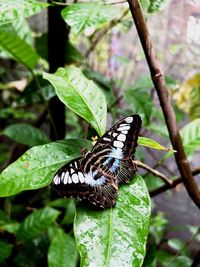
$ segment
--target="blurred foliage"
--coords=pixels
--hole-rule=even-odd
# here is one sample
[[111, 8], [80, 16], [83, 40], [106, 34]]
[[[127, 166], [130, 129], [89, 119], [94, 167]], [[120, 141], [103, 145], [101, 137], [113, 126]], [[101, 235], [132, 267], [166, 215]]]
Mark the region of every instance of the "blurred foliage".
[[[143, 128], [139, 137], [136, 158], [142, 161], [149, 157], [148, 150], [159, 149], [159, 160], [154, 161], [155, 167], [161, 167], [172, 153], [166, 153], [161, 150], [169, 150], [169, 138], [162, 112], [150, 76], [145, 73], [135, 79], [134, 73], [129, 71], [129, 64], [134, 56], [136, 65], [144, 59], [144, 53], [140, 51], [133, 56], [125, 55], [121, 52], [118, 37], [130, 31], [132, 24], [131, 16], [126, 14], [127, 3], [120, 3], [115, 5], [105, 1], [94, 1], [70, 4], [62, 9], [61, 16], [71, 27], [69, 36], [65, 48], [65, 68], [60, 68], [53, 74], [48, 73], [48, 32], [34, 32], [30, 27], [27, 18], [47, 8], [48, 4], [33, 0], [20, 0], [10, 1], [2, 0], [0, 4], [0, 62], [0, 164], [2, 171], [0, 176], [0, 263], [2, 267], [15, 266], [23, 267], [46, 266], [54, 267], [97, 266], [138, 266], [159, 267], [175, 266], [189, 267], [192, 263], [192, 256], [186, 242], [175, 237], [166, 239], [166, 232], [171, 227], [164, 213], [154, 211], [149, 225], [150, 209], [151, 205], [147, 189], [151, 191], [163, 185], [163, 181], [147, 172], [143, 173], [143, 178], [137, 174], [129, 185], [121, 186], [116, 207], [103, 211], [94, 211], [81, 204], [76, 200], [59, 198], [51, 189], [49, 185], [55, 172], [66, 163], [79, 156], [82, 148], [92, 149], [92, 137], [105, 134], [107, 119], [110, 126], [122, 116], [139, 113], [143, 121]], [[200, 148], [200, 75], [196, 74], [182, 84], [169, 75], [165, 77], [167, 85], [175, 101], [174, 105], [177, 121], [181, 123], [181, 135], [184, 147], [191, 161]], [[50, 127], [52, 120], [49, 110], [49, 102], [56, 94], [66, 106], [66, 139], [53, 142], [50, 139]], [[141, 4], [146, 16], [153, 14], [163, 9], [168, 0], [140, 0]], [[194, 225], [188, 225], [185, 230], [192, 235], [192, 240], [200, 242], [199, 228]], [[168, 49], [174, 53], [180, 48], [177, 44]], [[183, 124], [188, 113], [191, 121]], [[151, 139], [155, 137], [162, 145]], [[52, 7], [58, 3], [52, 1]], [[120, 65], [125, 69], [120, 72]], [[148, 241], [146, 246], [148, 231], [149, 231]]]

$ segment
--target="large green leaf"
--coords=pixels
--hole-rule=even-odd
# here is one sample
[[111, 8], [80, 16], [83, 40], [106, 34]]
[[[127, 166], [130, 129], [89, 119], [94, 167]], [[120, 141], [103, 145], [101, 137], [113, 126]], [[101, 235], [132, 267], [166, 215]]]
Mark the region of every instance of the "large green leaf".
[[103, 27], [104, 25], [112, 20], [121, 14], [121, 7], [116, 6], [112, 5], [103, 5], [100, 3], [94, 2], [96, 3], [79, 3], [73, 4], [63, 9], [62, 14], [63, 19], [65, 20], [67, 24], [71, 26], [75, 34], [78, 34], [92, 27], [93, 30]]
[[39, 59], [38, 55], [32, 47], [22, 39], [15, 34], [11, 32], [6, 31], [1, 28], [0, 31], [0, 49], [7, 52], [17, 61], [22, 64], [23, 64], [30, 69], [33, 69], [37, 63]]
[[80, 155], [80, 151], [82, 147], [90, 148], [91, 144], [88, 140], [77, 140], [69, 139], [58, 142], [54, 142], [40, 146], [36, 146], [32, 148], [26, 152], [16, 161], [7, 167], [0, 175], [0, 196], [3, 197], [15, 194], [25, 190], [35, 189], [43, 187], [47, 185], [51, 182], [53, 176], [56, 170], [66, 163]]
[[55, 87], [57, 94], [61, 101], [69, 107], [73, 111], [82, 117], [86, 120], [95, 128], [99, 135], [103, 135], [106, 129], [106, 101], [104, 95], [94, 82], [91, 81], [86, 78], [81, 71], [81, 70], [74, 66], [70, 66], [66, 68], [59, 68], [55, 74], [44, 73], [43, 76], [45, 79], [49, 80], [51, 84]]
[[55, 235], [50, 245], [48, 253], [48, 266], [51, 267], [75, 267], [77, 266], [78, 254], [76, 247], [74, 238], [73, 238], [68, 234], [64, 233], [62, 229], [58, 229], [55, 233]]
[[48, 5], [47, 3], [43, 3], [33, 0], [8, 0], [10, 1], [5, 0], [1, 0], [0, 5], [0, 25], [1, 25], [12, 22], [17, 22], [15, 21], [23, 18], [28, 17], [35, 14], [39, 12], [43, 9], [47, 7]]
[[150, 214], [150, 200], [146, 186], [143, 180], [139, 175], [135, 175], [134, 179], [128, 185], [124, 185], [121, 187], [117, 201], [116, 207], [101, 211], [95, 211], [82, 206], [78, 207], [74, 227], [74, 231], [78, 249], [81, 257], [81, 267], [87, 267], [97, 266], [112, 267], [119, 266], [128, 267], [132, 266], [137, 267], [141, 266], [145, 255], [145, 247], [148, 233]]
[[44, 144], [49, 142], [49, 140], [45, 133], [42, 130], [27, 124], [20, 123], [18, 124], [14, 124], [7, 127], [2, 133], [3, 134], [15, 141], [19, 143], [27, 145], [31, 147], [37, 145], [39, 145]]
[[43, 232], [48, 229], [48, 228], [56, 219], [60, 213], [59, 211], [50, 207], [45, 207], [45, 208], [38, 210], [32, 213], [27, 217], [25, 219], [20, 226], [18, 231], [17, 234], [17, 239], [22, 240], [30, 240], [33, 238], [38, 236]]

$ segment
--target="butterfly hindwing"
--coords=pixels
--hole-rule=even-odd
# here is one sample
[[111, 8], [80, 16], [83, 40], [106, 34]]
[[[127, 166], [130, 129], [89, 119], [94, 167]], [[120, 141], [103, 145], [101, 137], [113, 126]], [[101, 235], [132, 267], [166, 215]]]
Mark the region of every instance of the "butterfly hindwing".
[[82, 200], [86, 200], [95, 205], [102, 208], [114, 206], [118, 188], [116, 183], [115, 178], [111, 173], [107, 173], [103, 171], [99, 168], [90, 165], [89, 172], [84, 172], [81, 162], [81, 158], [72, 161], [63, 166], [54, 176], [52, 186], [61, 196], [66, 197], [74, 197]]

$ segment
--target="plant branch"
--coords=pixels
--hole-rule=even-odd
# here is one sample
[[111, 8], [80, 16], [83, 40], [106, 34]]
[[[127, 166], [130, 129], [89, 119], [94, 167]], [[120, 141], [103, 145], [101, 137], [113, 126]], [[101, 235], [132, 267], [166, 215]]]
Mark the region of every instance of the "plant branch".
[[187, 160], [182, 143], [179, 131], [177, 125], [174, 111], [172, 107], [169, 94], [166, 85], [163, 72], [159, 63], [156, 57], [151, 38], [140, 6], [139, 0], [128, 0], [130, 10], [142, 45], [149, 68], [151, 75], [160, 103], [168, 130], [172, 145], [173, 149], [177, 151], [175, 154], [175, 159], [182, 179], [188, 193], [195, 204], [200, 208], [200, 192], [196, 184], [191, 172], [190, 166]]
[[91, 45], [87, 51], [86, 50], [85, 57], [87, 58], [91, 52], [95, 49], [96, 46], [102, 38], [106, 35], [108, 31], [120, 22], [121, 22], [121, 21], [127, 14], [129, 10], [127, 8], [123, 13], [121, 17], [117, 19], [112, 20], [109, 25], [104, 27], [104, 29], [97, 33], [94, 39], [92, 40]]
[[167, 185], [171, 186], [173, 182], [172, 180], [171, 180], [166, 176], [162, 173], [157, 170], [154, 169], [138, 160], [134, 160], [136, 161], [133, 161], [137, 166], [146, 170], [149, 172], [150, 172], [156, 176], [162, 179], [166, 184]]
[[[173, 180], [171, 185], [167, 184], [164, 185], [151, 191], [150, 194], [151, 197], [157, 196], [157, 195], [162, 193], [170, 189], [174, 188], [179, 184], [183, 182], [182, 178], [180, 177], [176, 178], [175, 180]], [[197, 168], [192, 171], [192, 175], [195, 176], [199, 174], [200, 174], [200, 167]]]

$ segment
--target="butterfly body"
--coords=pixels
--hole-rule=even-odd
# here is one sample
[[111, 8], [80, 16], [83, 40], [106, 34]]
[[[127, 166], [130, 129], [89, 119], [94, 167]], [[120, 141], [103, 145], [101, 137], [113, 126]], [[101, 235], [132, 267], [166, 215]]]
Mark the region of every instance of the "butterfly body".
[[135, 114], [127, 117], [119, 121], [102, 136], [93, 147], [91, 151], [85, 152], [82, 157], [71, 161], [58, 170], [53, 179], [52, 186], [62, 197], [74, 197], [83, 200], [85, 200], [94, 205], [101, 208], [111, 207], [115, 205], [119, 183], [128, 183], [136, 171], [136, 167], [133, 162], [135, 149], [137, 145], [137, 140], [141, 124], [141, 120], [139, 115]]

